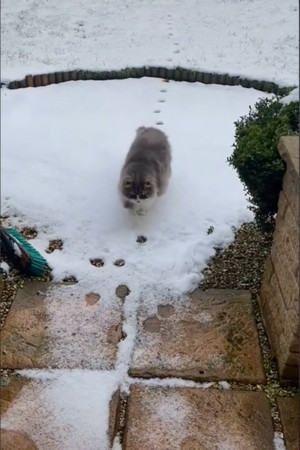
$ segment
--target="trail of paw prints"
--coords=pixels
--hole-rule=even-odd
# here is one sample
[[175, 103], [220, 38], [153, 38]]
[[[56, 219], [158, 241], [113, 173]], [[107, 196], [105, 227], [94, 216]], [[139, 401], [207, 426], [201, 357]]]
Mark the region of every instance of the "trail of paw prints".
[[[168, 36], [168, 38], [172, 41], [174, 41], [175, 38], [173, 30], [173, 26], [171, 20], [171, 14], [167, 15]], [[175, 41], [176, 42], [172, 42], [173, 49], [172, 53], [175, 54], [180, 54], [179, 43]], [[170, 57], [166, 59], [168, 62], [172, 62], [174, 58]]]
[[[166, 95], [168, 91], [167, 87], [164, 87], [160, 89], [160, 95], [158, 101], [157, 99], [158, 105], [158, 107], [154, 109], [153, 113], [157, 116], [156, 121], [157, 122], [155, 122], [157, 126], [163, 126], [164, 124], [163, 120], [161, 120], [161, 116], [163, 106], [166, 101]], [[172, 15], [168, 14], [166, 18], [166, 22], [168, 33], [168, 38], [172, 43], [172, 53], [175, 54], [179, 54], [180, 52], [179, 43], [175, 41], [174, 33], [173, 28], [173, 24]], [[173, 58], [170, 54], [170, 57], [166, 58], [166, 62], [168, 63], [172, 63], [173, 62]], [[169, 78], [162, 81], [165, 82], [169, 82]]]
[[166, 102], [165, 95], [166, 97], [167, 89], [165, 88], [161, 88], [160, 91], [160, 96], [158, 100], [156, 101], [160, 104], [159, 105], [153, 112], [157, 117], [155, 122], [157, 126], [161, 126], [165, 124], [164, 123], [162, 119], [161, 121], [161, 116], [163, 104]]
[[[174, 38], [173, 26], [172, 21], [172, 17], [169, 13], [167, 16], [167, 23], [168, 35], [168, 39], [172, 41]], [[173, 60], [173, 58], [171, 56], [166, 59], [167, 62], [172, 62]]]
[[179, 54], [180, 53], [179, 44], [178, 42], [174, 42], [173, 45], [174, 45], [174, 49], [173, 53], [175, 54]]

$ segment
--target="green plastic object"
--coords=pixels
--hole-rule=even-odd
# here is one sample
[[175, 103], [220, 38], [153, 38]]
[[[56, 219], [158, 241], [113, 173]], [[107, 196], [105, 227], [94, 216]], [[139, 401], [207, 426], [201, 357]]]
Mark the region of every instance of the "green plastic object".
[[18, 266], [18, 268], [25, 272], [29, 275], [36, 276], [42, 276], [48, 271], [49, 267], [47, 262], [33, 246], [16, 230], [11, 228], [5, 228], [1, 226], [1, 245], [2, 249], [7, 256], [12, 259], [14, 263]]

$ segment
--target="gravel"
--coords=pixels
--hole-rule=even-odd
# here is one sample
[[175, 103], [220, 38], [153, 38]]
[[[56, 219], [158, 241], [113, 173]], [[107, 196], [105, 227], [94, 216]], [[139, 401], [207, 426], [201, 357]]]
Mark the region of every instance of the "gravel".
[[[6, 273], [1, 270], [1, 298], [0, 307], [1, 319], [0, 324], [2, 329], [4, 325], [11, 306], [18, 290], [23, 288], [25, 281], [35, 280], [36, 281], [51, 281], [52, 277], [50, 271], [42, 277], [31, 277], [23, 275], [17, 268], [16, 269], [1, 251], [0, 262], [6, 262], [9, 266], [9, 274]], [[14, 373], [14, 370], [8, 369], [0, 369], [1, 381], [1, 386], [4, 386], [9, 383], [9, 376]], [[37, 236], [37, 232], [34, 228], [28, 227], [24, 227], [20, 231], [24, 238], [29, 240]], [[10, 226], [9, 219], [8, 217], [1, 216], [1, 221], [4, 226]]]
[[63, 248], [63, 241], [60, 239], [56, 239], [54, 240], [50, 240], [49, 243], [48, 248], [46, 250], [47, 253], [52, 253], [56, 250], [62, 250]]
[[[31, 280], [40, 281], [48, 281], [52, 280], [50, 272], [42, 277], [27, 277], [20, 273], [18, 269], [13, 268], [13, 267], [3, 254], [1, 252], [1, 262], [4, 261], [8, 263], [10, 267], [9, 274], [1, 272], [1, 300], [0, 304], [1, 322], [1, 330], [2, 330], [13, 301], [17, 293], [18, 289], [22, 289], [24, 285], [25, 281]], [[1, 386], [9, 385], [9, 377], [16, 372], [11, 369], [0, 369], [1, 382]]]
[[[263, 231], [256, 226], [255, 223], [242, 224], [240, 229], [236, 230], [234, 241], [227, 248], [223, 249], [216, 248], [216, 254], [211, 259], [203, 272], [204, 277], [200, 284], [200, 288], [205, 289], [214, 288], [223, 289], [248, 289], [253, 293], [258, 293], [264, 270], [264, 264], [267, 256], [269, 255], [272, 242], [272, 231]], [[214, 231], [209, 229], [209, 234]]]
[[[264, 231], [253, 222], [251, 223], [243, 224], [240, 229], [236, 230], [234, 240], [226, 249], [216, 249], [216, 253], [211, 259], [203, 272], [203, 278], [199, 286], [203, 290], [212, 288], [225, 289], [248, 289], [252, 294], [252, 303], [254, 315], [258, 332], [260, 345], [267, 382], [266, 385], [244, 385], [237, 383], [230, 383], [231, 389], [263, 391], [265, 392], [270, 402], [271, 410], [275, 431], [282, 432], [281, 424], [276, 399], [277, 396], [294, 396], [299, 390], [294, 387], [280, 387], [277, 365], [272, 355], [267, 336], [263, 325], [257, 297], [263, 277], [265, 261], [270, 253], [272, 242], [273, 230], [266, 230]], [[214, 229], [209, 229], [208, 234], [212, 233]]]

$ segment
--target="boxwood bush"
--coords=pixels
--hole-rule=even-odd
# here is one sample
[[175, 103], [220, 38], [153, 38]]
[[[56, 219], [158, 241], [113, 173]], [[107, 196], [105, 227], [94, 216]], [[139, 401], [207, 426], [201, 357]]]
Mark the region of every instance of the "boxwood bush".
[[274, 215], [277, 211], [278, 198], [282, 185], [282, 181], [285, 170], [285, 164], [278, 152], [278, 143], [281, 136], [295, 134], [299, 134], [299, 101], [286, 104], [281, 103], [279, 96], [268, 99], [261, 99], [256, 103], [254, 108], [250, 107], [248, 115], [240, 117], [235, 123], [235, 141], [233, 145], [234, 150], [228, 161], [237, 171], [240, 179], [244, 185], [249, 196], [250, 208], [255, 214], [258, 224], [265, 225], [272, 223]]

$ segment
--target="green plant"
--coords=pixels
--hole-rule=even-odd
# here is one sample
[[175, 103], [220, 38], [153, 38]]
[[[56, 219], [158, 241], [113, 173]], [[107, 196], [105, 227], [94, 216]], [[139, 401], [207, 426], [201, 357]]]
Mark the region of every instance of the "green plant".
[[299, 134], [299, 102], [293, 102], [287, 105], [282, 104], [279, 97], [274, 97], [270, 99], [261, 99], [256, 103], [254, 108], [250, 107], [248, 115], [240, 117], [235, 123], [235, 141], [233, 145], [234, 150], [232, 154], [228, 159], [229, 164], [237, 170], [240, 179], [244, 185], [251, 204], [250, 209], [254, 211], [257, 221], [261, 223], [268, 223], [273, 217], [277, 210], [277, 206], [279, 194], [282, 187], [282, 181], [285, 170], [285, 164], [278, 152], [278, 143], [281, 136], [295, 134]]

